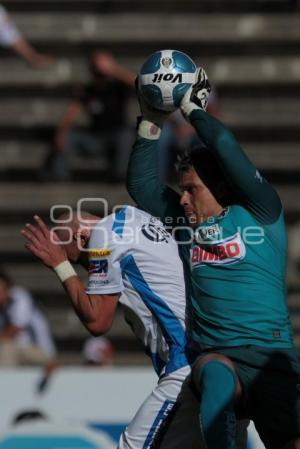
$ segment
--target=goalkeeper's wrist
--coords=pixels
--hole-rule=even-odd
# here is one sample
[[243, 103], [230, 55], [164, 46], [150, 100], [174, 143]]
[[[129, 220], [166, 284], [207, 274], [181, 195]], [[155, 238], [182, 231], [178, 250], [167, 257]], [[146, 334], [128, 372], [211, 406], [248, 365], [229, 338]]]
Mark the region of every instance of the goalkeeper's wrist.
[[158, 140], [160, 136], [161, 132], [161, 130], [159, 126], [154, 123], [149, 121], [142, 118], [138, 126], [138, 135], [143, 138], [151, 140]]
[[53, 268], [54, 271], [62, 283], [66, 281], [68, 279], [73, 276], [77, 276], [77, 274], [70, 262], [67, 260], [64, 261], [57, 265]]
[[180, 108], [183, 115], [189, 122], [190, 119], [190, 117], [192, 113], [193, 112], [198, 110], [203, 111], [205, 110], [192, 102], [188, 102], [186, 103], [181, 105]]

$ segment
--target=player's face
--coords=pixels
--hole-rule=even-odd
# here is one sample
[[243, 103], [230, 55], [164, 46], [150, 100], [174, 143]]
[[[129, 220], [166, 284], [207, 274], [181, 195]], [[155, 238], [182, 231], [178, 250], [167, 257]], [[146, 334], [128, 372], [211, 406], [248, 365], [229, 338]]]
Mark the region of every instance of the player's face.
[[181, 190], [181, 198], [180, 203], [184, 209], [186, 217], [192, 227], [193, 227], [202, 222], [207, 220], [211, 216], [217, 215], [222, 212], [222, 208], [213, 195], [197, 174], [193, 167], [188, 170], [181, 173], [179, 186]]

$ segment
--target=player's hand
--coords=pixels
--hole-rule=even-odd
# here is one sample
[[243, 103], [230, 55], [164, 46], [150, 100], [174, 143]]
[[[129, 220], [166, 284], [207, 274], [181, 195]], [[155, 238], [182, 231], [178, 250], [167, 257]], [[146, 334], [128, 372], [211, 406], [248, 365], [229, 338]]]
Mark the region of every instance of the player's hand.
[[197, 71], [195, 84], [188, 89], [183, 98], [181, 102], [180, 108], [185, 118], [187, 119], [193, 110], [197, 110], [198, 109], [206, 111], [207, 106], [208, 102], [208, 98], [211, 91], [211, 87], [206, 73], [203, 68], [199, 67]]
[[35, 256], [43, 262], [47, 267], [52, 268], [67, 260], [66, 252], [60, 245], [60, 241], [56, 233], [50, 230], [41, 218], [36, 215], [34, 217], [35, 225], [27, 223], [25, 227], [21, 232], [21, 233], [26, 239], [25, 247]]
[[135, 81], [135, 85], [137, 97], [139, 102], [142, 118], [156, 125], [160, 128], [162, 128], [165, 121], [170, 115], [173, 112], [164, 111], [155, 109], [148, 104], [144, 99], [138, 89], [138, 76]]

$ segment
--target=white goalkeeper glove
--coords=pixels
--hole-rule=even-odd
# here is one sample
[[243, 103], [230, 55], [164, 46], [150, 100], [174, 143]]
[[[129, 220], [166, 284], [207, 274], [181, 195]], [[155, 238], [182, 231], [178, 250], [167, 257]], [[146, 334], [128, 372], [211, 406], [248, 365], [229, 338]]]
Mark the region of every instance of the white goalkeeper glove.
[[188, 89], [181, 101], [180, 108], [184, 117], [188, 120], [189, 115], [195, 110], [202, 110], [206, 111], [207, 106], [208, 102], [208, 98], [211, 91], [211, 87], [206, 73], [203, 68], [199, 67], [196, 74], [196, 80], [195, 84]]

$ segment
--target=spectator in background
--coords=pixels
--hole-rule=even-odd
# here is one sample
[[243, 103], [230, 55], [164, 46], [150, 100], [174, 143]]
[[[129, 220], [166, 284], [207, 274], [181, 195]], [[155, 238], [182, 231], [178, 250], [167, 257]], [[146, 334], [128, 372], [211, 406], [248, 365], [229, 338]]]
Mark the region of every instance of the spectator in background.
[[11, 48], [19, 55], [23, 58], [34, 67], [39, 68], [44, 67], [50, 64], [53, 60], [50, 56], [40, 53], [25, 39], [17, 28], [4, 7], [0, 3], [0, 45]]
[[[120, 180], [124, 180], [129, 155], [133, 139], [133, 132], [127, 125], [127, 100], [134, 86], [134, 77], [132, 73], [118, 64], [111, 54], [96, 51], [92, 55], [89, 62], [90, 73], [92, 78], [90, 83], [80, 88], [72, 102], [68, 106], [58, 126], [54, 140], [54, 151], [47, 160], [44, 175], [45, 180], [68, 180], [70, 176], [70, 170], [68, 156], [73, 153], [83, 156], [104, 157], [109, 163], [111, 172]], [[88, 127], [84, 129], [75, 127], [75, 123], [83, 110], [88, 115]]]
[[0, 365], [5, 366], [28, 365], [42, 365], [47, 366], [54, 362], [56, 350], [54, 344], [47, 321], [35, 303], [31, 295], [28, 291], [21, 287], [14, 285], [10, 279], [4, 272], [0, 271]]
[[104, 367], [108, 367], [113, 365], [114, 353], [114, 348], [111, 342], [107, 338], [102, 336], [96, 337], [91, 337], [86, 340], [83, 347], [82, 353], [85, 364], [93, 366]]

